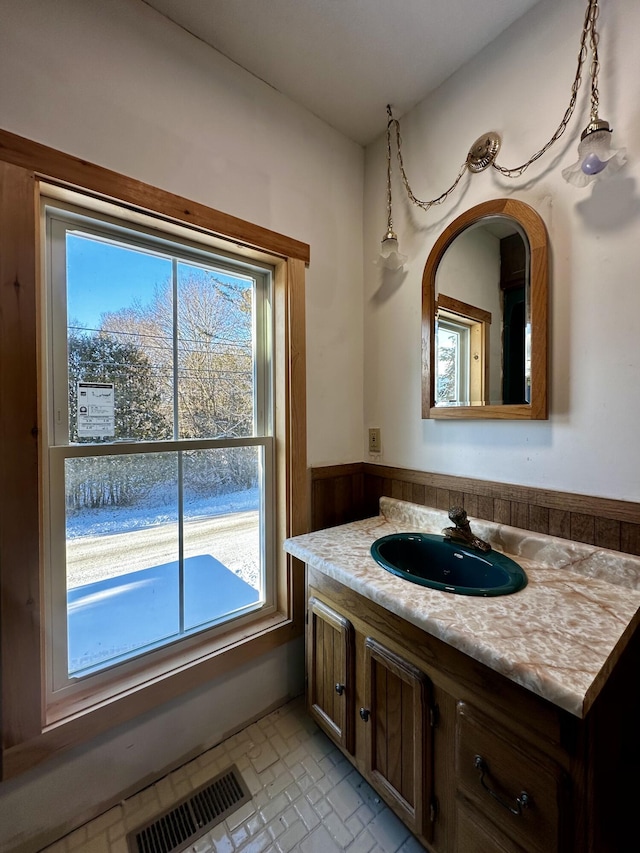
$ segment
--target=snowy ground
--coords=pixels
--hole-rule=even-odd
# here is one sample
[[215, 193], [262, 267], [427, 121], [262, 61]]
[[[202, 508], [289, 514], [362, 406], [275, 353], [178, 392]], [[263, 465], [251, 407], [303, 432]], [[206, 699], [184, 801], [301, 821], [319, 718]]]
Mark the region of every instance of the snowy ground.
[[[70, 516], [67, 521], [67, 585], [72, 588], [166, 563], [178, 559], [177, 509], [158, 496], [155, 501], [148, 500], [144, 506], [87, 510]], [[259, 534], [258, 493], [256, 489], [217, 497], [185, 502], [184, 549], [185, 557], [209, 554], [255, 588], [259, 589]]]
[[[144, 505], [96, 509], [86, 509], [68, 516], [67, 521], [67, 539], [118, 533], [133, 530], [146, 529], [152, 526], [176, 521], [177, 513], [176, 501], [168, 499], [167, 494], [157, 493], [149, 498]], [[259, 506], [259, 492], [256, 488], [215, 497], [193, 498], [186, 498], [184, 508], [185, 517], [189, 519], [206, 518], [240, 512], [257, 511]]]

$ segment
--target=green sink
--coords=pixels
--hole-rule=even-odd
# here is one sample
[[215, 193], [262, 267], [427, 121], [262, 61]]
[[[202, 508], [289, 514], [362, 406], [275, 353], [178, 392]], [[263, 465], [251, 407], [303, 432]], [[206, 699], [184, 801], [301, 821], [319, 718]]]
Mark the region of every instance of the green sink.
[[523, 569], [509, 557], [495, 551], [483, 552], [450, 540], [440, 535], [417, 533], [397, 533], [377, 539], [371, 547], [371, 555], [378, 564], [388, 571], [411, 582], [438, 590], [457, 594], [481, 596], [499, 596], [513, 593], [527, 586], [527, 578]]

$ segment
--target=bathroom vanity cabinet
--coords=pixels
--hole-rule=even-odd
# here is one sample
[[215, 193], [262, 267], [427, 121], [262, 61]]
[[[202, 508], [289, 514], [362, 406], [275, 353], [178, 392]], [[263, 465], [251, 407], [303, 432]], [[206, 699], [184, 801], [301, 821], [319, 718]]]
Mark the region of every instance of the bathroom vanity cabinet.
[[537, 695], [321, 571], [307, 565], [307, 694], [309, 711], [319, 725], [428, 850], [439, 853], [603, 853], [627, 851], [638, 790], [639, 747], [638, 742], [638, 638], [633, 635], [584, 719]]

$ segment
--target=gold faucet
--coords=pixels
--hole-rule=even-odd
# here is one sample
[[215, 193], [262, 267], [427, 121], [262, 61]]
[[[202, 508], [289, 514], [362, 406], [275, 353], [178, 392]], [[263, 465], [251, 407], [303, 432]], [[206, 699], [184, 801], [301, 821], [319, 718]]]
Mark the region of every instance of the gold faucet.
[[471, 530], [466, 511], [462, 507], [454, 506], [449, 509], [448, 515], [450, 519], [456, 526], [443, 529], [442, 534], [448, 539], [466, 544], [481, 551], [486, 552], [491, 551], [491, 545], [487, 542], [474, 535]]

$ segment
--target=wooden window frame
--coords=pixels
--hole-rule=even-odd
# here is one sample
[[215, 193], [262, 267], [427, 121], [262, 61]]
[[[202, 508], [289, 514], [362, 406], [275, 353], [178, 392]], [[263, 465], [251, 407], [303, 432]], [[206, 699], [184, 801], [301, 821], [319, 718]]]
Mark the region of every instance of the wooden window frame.
[[490, 403], [489, 395], [490, 381], [490, 336], [489, 327], [492, 321], [491, 312], [440, 293], [436, 302], [436, 318], [442, 314], [444, 319], [460, 320], [470, 327], [470, 349], [482, 353], [475, 366], [472, 355], [469, 362], [469, 400], [467, 405], [485, 405]]
[[88, 203], [116, 203], [132, 212], [157, 217], [163, 226], [187, 227], [197, 230], [222, 249], [270, 263], [274, 268], [274, 303], [275, 410], [277, 542], [308, 530], [309, 500], [306, 463], [305, 268], [309, 261], [308, 245], [10, 133], [0, 130], [0, 490], [0, 611], [1, 713], [0, 778], [11, 778], [53, 755], [147, 712], [303, 634], [304, 576], [296, 560], [280, 551], [277, 572], [277, 613], [249, 626], [234, 629], [186, 654], [177, 650], [169, 666], [146, 666], [144, 673], [119, 687], [120, 693], [97, 697], [94, 706], [47, 725], [43, 673], [43, 602], [41, 479], [42, 463], [40, 393], [40, 284], [41, 278], [40, 183], [86, 195]]

